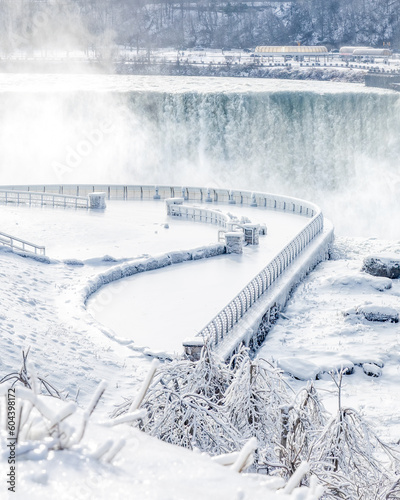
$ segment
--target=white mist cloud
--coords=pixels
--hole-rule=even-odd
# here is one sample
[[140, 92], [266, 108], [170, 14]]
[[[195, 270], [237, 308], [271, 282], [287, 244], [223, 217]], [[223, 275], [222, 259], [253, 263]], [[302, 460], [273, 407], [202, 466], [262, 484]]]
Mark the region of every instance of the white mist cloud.
[[334, 223], [338, 234], [387, 238], [400, 238], [400, 227], [396, 222], [400, 207], [400, 185], [398, 165], [400, 151], [398, 94], [354, 91], [324, 96], [310, 90], [314, 84], [303, 84], [303, 90], [259, 93], [211, 92], [214, 82], [206, 79], [166, 79], [162, 77], [128, 77], [104, 75], [28, 76], [3, 75], [0, 79], [0, 168], [1, 184], [79, 183], [170, 184], [181, 186], [203, 185], [280, 193], [301, 197], [319, 203]]

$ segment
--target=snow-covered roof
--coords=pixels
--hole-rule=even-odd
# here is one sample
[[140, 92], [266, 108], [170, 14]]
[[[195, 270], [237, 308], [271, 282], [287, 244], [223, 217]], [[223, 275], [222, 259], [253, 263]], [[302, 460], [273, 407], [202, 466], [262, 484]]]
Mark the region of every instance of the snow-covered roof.
[[388, 49], [361, 48], [359, 48], [353, 51], [353, 55], [357, 55], [360, 56], [364, 55], [379, 56], [383, 56], [387, 57], [392, 55], [392, 51]]
[[355, 50], [361, 50], [359, 49], [366, 50], [370, 49], [370, 47], [362, 46], [345, 46], [340, 48], [339, 53], [343, 55], [345, 54], [352, 55]]
[[346, 47], [341, 47], [339, 53], [342, 55], [358, 55], [356, 56], [370, 55], [379, 57], [380, 56], [391, 56], [393, 52], [389, 49], [385, 49], [375, 48], [363, 46], [344, 46]]
[[258, 52], [265, 53], [275, 55], [298, 55], [296, 54], [305, 55], [321, 55], [329, 53], [325, 46], [257, 46], [254, 52]]

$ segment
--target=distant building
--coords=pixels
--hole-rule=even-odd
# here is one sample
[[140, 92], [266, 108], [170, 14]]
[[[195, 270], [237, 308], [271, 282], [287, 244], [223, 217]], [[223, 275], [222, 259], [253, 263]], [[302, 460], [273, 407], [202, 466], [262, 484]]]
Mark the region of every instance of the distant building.
[[359, 47], [353, 46], [345, 46], [340, 48], [339, 53], [342, 56], [353, 56], [354, 49], [355, 50], [367, 50], [371, 48], [369, 47], [363, 47], [357, 46]]
[[256, 53], [260, 53], [262, 56], [283, 57], [287, 56], [308, 57], [315, 57], [326, 56], [329, 54], [327, 48], [324, 46], [257, 46], [255, 50]]
[[389, 49], [385, 48], [380, 49], [378, 48], [367, 47], [345, 46], [346, 47], [341, 47], [339, 52], [340, 56], [347, 57], [364, 57], [377, 58], [382, 57], [387, 58], [391, 56], [393, 52]]

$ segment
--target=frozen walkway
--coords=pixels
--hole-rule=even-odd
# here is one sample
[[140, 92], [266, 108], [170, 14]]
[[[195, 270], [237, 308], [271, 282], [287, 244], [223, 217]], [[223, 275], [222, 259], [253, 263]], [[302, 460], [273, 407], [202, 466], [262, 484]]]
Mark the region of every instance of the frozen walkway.
[[[187, 337], [192, 337], [240, 291], [306, 224], [310, 220], [302, 216], [262, 209], [237, 206], [219, 205], [220, 210], [230, 211], [239, 216], [247, 216], [255, 223], [266, 223], [269, 235], [260, 237], [260, 246], [246, 246], [242, 255], [225, 255], [201, 261], [192, 261], [145, 273], [128, 278], [120, 282], [117, 292], [108, 293], [108, 286], [103, 287], [88, 300], [88, 309], [98, 321], [113, 330], [118, 337], [132, 340], [139, 346], [147, 346], [153, 351], [182, 352], [182, 341]], [[202, 232], [202, 244], [217, 242], [218, 227], [205, 224], [165, 218], [171, 229], [177, 232], [185, 231], [186, 245], [181, 244], [180, 248], [192, 248], [198, 231]], [[160, 251], [160, 246], [151, 241], [144, 241], [141, 253], [153, 254]], [[211, 232], [211, 236], [204, 234], [205, 228]], [[166, 250], [177, 249], [176, 245]]]
[[[217, 242], [217, 228], [204, 224], [198, 224], [195, 231], [190, 230], [193, 224], [187, 221], [177, 221], [167, 216], [164, 201], [107, 201], [107, 207], [104, 211], [27, 206], [1, 205], [2, 218], [1, 230], [15, 236], [34, 241], [46, 247], [46, 253], [49, 257], [59, 259], [89, 259], [110, 255], [116, 259], [131, 258], [145, 254], [154, 254], [194, 247]], [[167, 223], [169, 228], [164, 228]]]

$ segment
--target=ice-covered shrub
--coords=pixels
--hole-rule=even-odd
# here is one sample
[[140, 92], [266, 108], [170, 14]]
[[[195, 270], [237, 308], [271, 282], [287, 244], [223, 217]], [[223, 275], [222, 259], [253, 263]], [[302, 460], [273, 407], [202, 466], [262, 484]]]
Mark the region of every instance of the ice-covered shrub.
[[[239, 449], [244, 441], [238, 431], [230, 424], [223, 406], [223, 396], [232, 378], [232, 374], [228, 367], [219, 365], [207, 347], [202, 353], [200, 360], [196, 363], [185, 360], [175, 360], [160, 367], [151, 385], [144, 398], [142, 406], [147, 412], [147, 416], [141, 424], [141, 428], [149, 434], [169, 443], [191, 449], [198, 448], [213, 454], [218, 454], [230, 452]], [[114, 411], [113, 416], [117, 417], [127, 412], [133, 400], [128, 399]]]
[[324, 427], [320, 428], [310, 449], [309, 460], [311, 471], [325, 488], [325, 498], [334, 499], [340, 498], [369, 499], [385, 498], [391, 489], [394, 475], [400, 464], [399, 460], [400, 456], [398, 452], [382, 442], [358, 412], [353, 409], [342, 406], [341, 391], [343, 371], [332, 376], [337, 386], [338, 394], [338, 411], [327, 423]]
[[321, 429], [324, 425], [326, 420], [326, 413], [314, 386], [311, 382], [307, 387], [303, 388], [295, 397], [292, 401], [292, 404], [281, 408], [282, 416], [282, 423], [281, 440], [279, 448], [280, 452], [280, 460], [286, 467], [287, 473], [290, 475], [294, 473], [303, 461], [309, 460], [310, 450]]
[[247, 350], [242, 350], [234, 359], [235, 368], [231, 383], [226, 391], [224, 399], [224, 408], [227, 413], [229, 421], [240, 433], [244, 437], [248, 438], [253, 436], [257, 438], [259, 446], [256, 456], [256, 468], [262, 467], [270, 471], [272, 462], [275, 469], [277, 460], [276, 448], [281, 441], [281, 437], [284, 432], [283, 409], [289, 407], [291, 398], [281, 376], [279, 370], [265, 361], [260, 362], [251, 360]]
[[[229, 366], [217, 360], [206, 345], [199, 361], [175, 360], [160, 367], [141, 403], [147, 414], [140, 426], [145, 432], [167, 442], [191, 449], [196, 449], [215, 457], [217, 461], [228, 459], [215, 456], [226, 453], [239, 452], [252, 437], [258, 439], [254, 455], [253, 470], [280, 477], [289, 485], [292, 477], [297, 477], [306, 462], [308, 472], [301, 475], [303, 485], [311, 486], [315, 478], [326, 488], [323, 498], [374, 499], [394, 498], [394, 494], [398, 489], [396, 474], [400, 468], [399, 454], [381, 441], [356, 411], [342, 406], [341, 397], [342, 371], [336, 376], [339, 410], [335, 416], [329, 418], [321, 402], [317, 391], [312, 383], [295, 394], [284, 380], [279, 370], [264, 360], [251, 360], [247, 349], [242, 349], [233, 359]], [[113, 416], [119, 418], [128, 412], [134, 399], [128, 399], [116, 408]]]
[[[86, 409], [82, 411], [74, 401], [69, 401], [62, 397], [62, 393], [56, 389], [45, 379], [38, 377], [32, 364], [28, 363], [28, 353], [23, 353], [23, 362], [20, 370], [7, 375], [0, 380], [0, 443], [10, 442], [10, 435], [15, 443], [15, 453], [17, 458], [23, 460], [33, 459], [38, 460], [46, 459], [49, 451], [58, 451], [67, 449], [91, 458], [100, 459], [110, 463], [124, 445], [124, 440], [105, 440], [94, 450], [89, 449], [83, 442], [87, 428], [91, 424], [90, 419], [100, 400], [106, 388], [104, 381], [99, 384]], [[113, 425], [142, 418], [146, 412], [142, 410], [131, 414], [122, 419], [112, 421]], [[12, 429], [8, 419], [10, 408], [12, 409]], [[9, 393], [13, 394], [11, 407], [9, 403]], [[102, 425], [109, 425], [109, 421]]]

